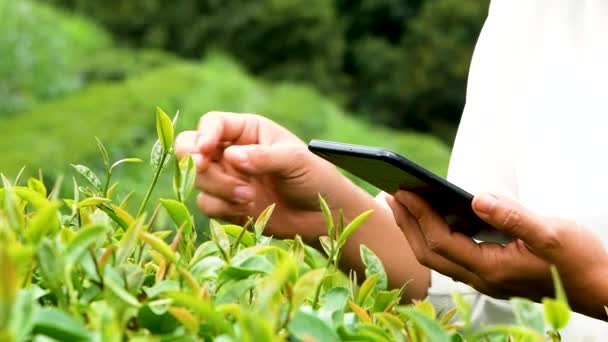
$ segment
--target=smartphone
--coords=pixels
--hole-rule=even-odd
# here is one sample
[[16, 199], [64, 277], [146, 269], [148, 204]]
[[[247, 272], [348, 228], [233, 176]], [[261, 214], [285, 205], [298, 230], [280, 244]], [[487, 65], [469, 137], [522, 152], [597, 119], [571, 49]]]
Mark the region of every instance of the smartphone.
[[477, 240], [482, 241], [505, 243], [510, 242], [512, 238], [498, 231], [480, 219], [474, 212], [471, 206], [473, 195], [403, 156], [388, 150], [373, 147], [341, 143], [331, 141], [313, 140], [308, 143], [309, 150], [315, 154], [383, 191], [393, 195], [400, 189], [416, 193], [428, 202], [435, 211], [442, 215], [451, 228]]

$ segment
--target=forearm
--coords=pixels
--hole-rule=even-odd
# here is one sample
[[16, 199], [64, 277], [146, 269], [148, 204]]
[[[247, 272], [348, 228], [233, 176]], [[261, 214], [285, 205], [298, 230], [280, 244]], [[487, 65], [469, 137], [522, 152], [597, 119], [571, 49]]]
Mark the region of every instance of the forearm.
[[347, 223], [365, 211], [372, 209], [375, 211], [360, 228], [357, 232], [350, 237], [343, 249], [340, 266], [345, 270], [355, 270], [361, 280], [365, 269], [360, 256], [360, 245], [362, 244], [371, 249], [382, 261], [388, 276], [389, 288], [401, 288], [404, 284], [409, 283], [404, 294], [404, 300], [421, 299], [425, 297], [430, 283], [430, 270], [418, 262], [405, 237], [395, 222], [392, 213], [388, 207], [381, 204], [368, 194], [358, 187], [352, 186], [354, 188], [351, 193], [343, 192], [344, 196], [339, 199]]

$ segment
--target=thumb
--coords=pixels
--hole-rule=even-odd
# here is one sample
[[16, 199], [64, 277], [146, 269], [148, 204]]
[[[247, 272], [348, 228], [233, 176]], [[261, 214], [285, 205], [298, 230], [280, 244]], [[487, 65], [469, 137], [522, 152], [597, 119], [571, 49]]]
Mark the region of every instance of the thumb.
[[233, 145], [227, 148], [224, 152], [224, 158], [237, 169], [245, 173], [252, 175], [275, 174], [285, 174], [290, 173], [304, 164], [305, 156], [301, 153], [302, 149], [298, 146], [290, 145]]
[[519, 203], [506, 197], [489, 194], [480, 194], [474, 198], [472, 205], [473, 209], [480, 218], [498, 230], [513, 237], [521, 240], [534, 249], [537, 247], [543, 246], [551, 232], [549, 226], [544, 218], [531, 212]]

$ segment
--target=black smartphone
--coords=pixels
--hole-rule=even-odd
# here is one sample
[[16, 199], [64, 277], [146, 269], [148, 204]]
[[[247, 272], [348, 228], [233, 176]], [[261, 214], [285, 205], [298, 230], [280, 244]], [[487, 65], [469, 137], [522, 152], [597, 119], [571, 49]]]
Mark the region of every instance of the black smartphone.
[[412, 161], [394, 152], [378, 148], [330, 141], [313, 140], [307, 145], [310, 151], [346, 171], [358, 177], [381, 190], [393, 194], [401, 189], [413, 192], [425, 199], [436, 211], [442, 215], [451, 228], [477, 240], [483, 241], [505, 243], [513, 239], [498, 231], [480, 219], [474, 212], [471, 206], [473, 195]]

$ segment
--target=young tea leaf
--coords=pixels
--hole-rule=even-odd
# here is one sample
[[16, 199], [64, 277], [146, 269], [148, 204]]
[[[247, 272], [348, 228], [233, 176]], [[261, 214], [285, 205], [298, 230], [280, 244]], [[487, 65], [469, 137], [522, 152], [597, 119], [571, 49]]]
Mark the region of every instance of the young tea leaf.
[[332, 240], [336, 240], [334, 223], [331, 211], [327, 203], [321, 195], [320, 193], [318, 196], [319, 198], [320, 206], [322, 210], [328, 229], [328, 235]]
[[28, 227], [25, 233], [27, 240], [35, 245], [50, 231], [57, 231], [59, 227], [58, 210], [61, 206], [60, 202], [49, 204], [37, 212], [30, 222]]
[[360, 306], [365, 306], [367, 301], [373, 294], [377, 283], [379, 278], [379, 274], [374, 274], [367, 277], [361, 286], [358, 294], [356, 303]]
[[8, 253], [7, 248], [3, 248], [0, 252], [0, 331], [1, 331], [7, 328], [15, 299], [17, 294], [17, 273], [15, 261], [13, 259]]
[[305, 301], [309, 297], [313, 295], [320, 283], [323, 279], [325, 275], [325, 269], [316, 269], [305, 273], [303, 276], [298, 279], [293, 288], [293, 293], [292, 306], [296, 308], [300, 307]]
[[161, 108], [157, 107], [156, 112], [156, 126], [157, 130], [158, 138], [163, 149], [166, 152], [170, 151], [173, 144], [174, 135], [174, 131], [173, 124], [170, 118]]
[[173, 187], [174, 192], [179, 201], [183, 202], [186, 201], [193, 188], [196, 175], [196, 167], [191, 155], [187, 155], [179, 161], [176, 159], [176, 168], [174, 172]]
[[333, 329], [329, 327], [326, 323], [314, 315], [310, 313], [298, 310], [288, 325], [288, 331], [297, 339], [301, 341], [316, 341], [331, 342], [333, 341], [337, 342], [341, 341], [339, 337]]
[[110, 170], [111, 171], [116, 167], [121, 164], [126, 163], [139, 163], [143, 162], [143, 160], [139, 158], [126, 158], [117, 161], [111, 165]]
[[513, 311], [517, 320], [518, 324], [531, 328], [543, 334], [545, 330], [543, 314], [537, 308], [535, 304], [531, 301], [527, 299], [523, 298], [513, 298], [509, 301], [511, 301], [513, 307]]
[[166, 209], [174, 223], [175, 223], [177, 227], [183, 227], [185, 236], [189, 236], [192, 231], [193, 227], [193, 220], [187, 207], [181, 202], [175, 200], [169, 199], [159, 199], [164, 208]]
[[449, 335], [437, 321], [430, 318], [427, 315], [413, 307], [397, 307], [396, 310], [399, 314], [404, 316], [412, 322], [427, 336], [429, 341], [438, 342], [450, 342], [451, 340]]
[[41, 196], [46, 197], [47, 195], [47, 190], [45, 186], [41, 181], [33, 177], [28, 179], [28, 188], [40, 194]]
[[106, 170], [109, 166], [109, 155], [107, 150], [103, 144], [97, 136], [94, 137], [97, 143], [98, 149], [99, 149], [102, 156], [102, 159], [106, 168]]
[[66, 247], [64, 251], [65, 262], [68, 269], [71, 269], [87, 250], [92, 245], [103, 238], [108, 229], [108, 227], [104, 225], [92, 225], [80, 229]]
[[551, 269], [552, 278], [554, 286], [555, 295], [555, 299], [564, 303], [568, 306], [568, 302], [565, 290], [564, 289], [557, 269], [553, 264], [550, 269]]
[[365, 221], [373, 212], [373, 210], [369, 210], [360, 215], [354, 219], [351, 223], [347, 225], [343, 232], [340, 235], [337, 242], [337, 248], [340, 249], [343, 247], [347, 240], [356, 230], [360, 228]]
[[274, 210], [276, 204], [272, 204], [263, 211], [258, 217], [254, 225], [254, 231], [257, 238], [259, 238], [262, 234]]
[[44, 307], [38, 311], [35, 321], [34, 329], [33, 330], [34, 334], [39, 334], [47, 336], [58, 341], [86, 341], [90, 340], [90, 335], [83, 324], [79, 321], [76, 320], [63, 311], [52, 307]]
[[366, 268], [365, 272], [366, 278], [374, 274], [378, 274], [378, 280], [374, 291], [372, 294], [372, 296], [379, 291], [387, 290], [388, 284], [388, 278], [381, 261], [371, 250], [364, 245], [360, 245], [360, 252], [362, 260]]
[[562, 301], [554, 299], [548, 298], [543, 298], [542, 303], [544, 306], [544, 316], [546, 321], [550, 326], [554, 330], [558, 330], [564, 328], [570, 320], [571, 313], [570, 309], [568, 305]]
[[101, 191], [101, 182], [95, 173], [87, 167], [83, 165], [77, 165], [71, 164], [71, 166], [89, 182], [97, 191]]
[[169, 245], [164, 241], [158, 237], [154, 235], [143, 231], [139, 231], [139, 238], [149, 245], [155, 250], [163, 256], [164, 258], [173, 263], [177, 263], [177, 258], [175, 254]]
[[141, 218], [133, 222], [122, 237], [116, 254], [116, 265], [121, 265], [131, 256], [137, 245], [138, 238], [139, 234], [143, 227], [143, 223], [146, 217], [141, 217]]
[[222, 253], [222, 254], [226, 260], [229, 258], [230, 242], [228, 237], [222, 226], [218, 222], [214, 220], [210, 220], [211, 230], [212, 237], [215, 242]]

